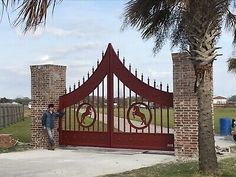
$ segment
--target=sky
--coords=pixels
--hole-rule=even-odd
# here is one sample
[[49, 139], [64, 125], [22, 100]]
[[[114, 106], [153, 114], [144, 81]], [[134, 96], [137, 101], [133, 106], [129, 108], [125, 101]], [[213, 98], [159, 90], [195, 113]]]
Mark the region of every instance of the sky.
[[[90, 71], [93, 66], [96, 66], [97, 60], [101, 58], [101, 53], [106, 50], [108, 43], [112, 43], [115, 50], [119, 50], [121, 58], [125, 57], [127, 65], [131, 63], [133, 70], [137, 68], [139, 78], [142, 72], [146, 81], [149, 75], [152, 83], [154, 79], [158, 82], [162, 82], [164, 85], [169, 84], [172, 92], [173, 75], [171, 53], [178, 52], [178, 49], [171, 50], [168, 41], [161, 51], [154, 55], [152, 50], [154, 46], [154, 42], [152, 39], [148, 40], [143, 40], [139, 32], [134, 29], [129, 28], [122, 32], [121, 28], [123, 19], [122, 14], [127, 1], [123, 0], [65, 0], [57, 5], [53, 16], [49, 13], [46, 26], [39, 27], [35, 33], [31, 33], [23, 34], [21, 27], [14, 27], [10, 24], [14, 21], [14, 14], [10, 14], [10, 20], [5, 14], [0, 25], [0, 46], [1, 50], [0, 59], [0, 97], [14, 98], [19, 97], [31, 97], [31, 80], [30, 65], [49, 64], [63, 65], [67, 66], [67, 86], [72, 85], [82, 79]], [[224, 31], [217, 45], [223, 47], [219, 52], [224, 55], [218, 58], [214, 63], [214, 95], [229, 97], [236, 94], [236, 75], [232, 74], [227, 71], [227, 59], [233, 55], [232, 38], [232, 34]]]

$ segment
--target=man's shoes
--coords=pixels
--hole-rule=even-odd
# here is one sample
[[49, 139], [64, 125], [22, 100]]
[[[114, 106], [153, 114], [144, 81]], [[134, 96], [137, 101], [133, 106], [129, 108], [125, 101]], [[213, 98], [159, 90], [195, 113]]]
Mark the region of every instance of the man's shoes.
[[51, 150], [55, 150], [55, 143], [53, 141], [51, 148]]

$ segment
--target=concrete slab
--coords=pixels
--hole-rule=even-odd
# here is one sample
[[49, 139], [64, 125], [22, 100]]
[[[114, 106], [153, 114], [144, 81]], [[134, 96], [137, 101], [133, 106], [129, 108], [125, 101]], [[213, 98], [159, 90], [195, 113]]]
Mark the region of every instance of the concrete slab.
[[15, 152], [3, 154], [0, 154], [0, 166], [1, 176], [14, 177], [43, 177], [41, 176], [50, 177], [91, 177], [104, 175], [106, 174], [117, 173], [139, 168], [154, 165], [154, 164], [171, 162], [176, 160], [173, 155], [162, 155], [157, 153], [153, 153], [149, 154], [148, 152], [143, 153], [143, 151], [135, 150], [106, 150], [94, 148], [72, 148], [70, 149], [56, 149], [55, 151], [41, 150], [33, 150], [22, 152]]
[[230, 135], [228, 136], [215, 136], [215, 145], [220, 147], [222, 148], [226, 148], [236, 146], [236, 142], [234, 142], [232, 136]]

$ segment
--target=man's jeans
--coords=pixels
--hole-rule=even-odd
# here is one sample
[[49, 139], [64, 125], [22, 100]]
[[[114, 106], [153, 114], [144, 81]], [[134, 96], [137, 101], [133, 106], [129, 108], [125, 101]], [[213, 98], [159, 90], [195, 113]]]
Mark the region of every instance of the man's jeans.
[[48, 142], [50, 146], [50, 147], [54, 145], [54, 130], [50, 128], [46, 128], [48, 137]]

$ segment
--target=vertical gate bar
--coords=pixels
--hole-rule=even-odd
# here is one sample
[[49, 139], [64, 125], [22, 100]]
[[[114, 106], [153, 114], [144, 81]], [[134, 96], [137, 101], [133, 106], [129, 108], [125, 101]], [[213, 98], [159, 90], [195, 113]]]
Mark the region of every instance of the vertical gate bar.
[[[94, 108], [94, 91], [93, 89], [92, 96], [92, 105]], [[92, 67], [92, 75], [94, 72], [94, 67]], [[95, 128], [94, 129], [94, 125], [93, 123], [92, 130], [93, 132]]]
[[126, 132], [126, 126], [125, 128], [126, 124], [125, 111], [126, 110], [125, 107], [125, 100], [126, 102], [125, 97], [125, 85], [123, 82], [123, 112], [124, 126], [124, 132]]
[[[154, 129], [154, 133], [156, 133], [156, 125], [157, 127], [156, 118], [157, 118], [156, 115], [156, 103], [154, 103], [154, 126], [155, 124]], [[154, 79], [154, 87], [156, 90], [156, 81]]]
[[169, 107], [167, 107], [167, 132], [169, 135]]
[[[169, 107], [167, 107], [167, 132], [169, 135]], [[167, 91], [169, 94], [169, 85], [167, 83]]]
[[120, 132], [120, 82], [117, 76], [117, 90], [118, 94], [117, 98], [118, 96], [117, 100], [118, 104], [117, 102], [118, 108], [117, 106], [118, 116], [118, 132]]
[[[129, 107], [131, 104], [131, 89], [129, 89]], [[131, 63], [129, 66], [129, 71], [131, 74]], [[132, 133], [132, 128], [130, 123], [130, 133]]]
[[[142, 83], [143, 81], [143, 74], [142, 72], [141, 77]], [[141, 97], [141, 102], [143, 102], [143, 97]], [[143, 130], [143, 129], [142, 128], [142, 130]]]
[[[90, 93], [87, 97], [87, 102], [88, 104], [90, 100], [89, 96], [90, 98]], [[90, 76], [89, 71], [87, 75], [87, 80], [88, 80]], [[90, 127], [87, 127], [87, 131], [90, 131]]]
[[71, 130], [71, 106], [69, 106], [69, 130]]
[[[131, 104], [131, 89], [129, 89], [129, 107]], [[132, 133], [132, 128], [130, 123], [130, 133]]]
[[[83, 75], [83, 85], [85, 82], [85, 77]], [[82, 131], [85, 131], [85, 128], [84, 127], [80, 127], [84, 130]], [[85, 103], [85, 98], [83, 98], [83, 103]]]
[[[87, 97], [87, 102], [89, 105], [90, 101], [90, 93]], [[90, 131], [90, 127], [88, 127], [87, 130]]]
[[163, 133], [163, 116], [162, 105], [160, 106], [160, 110], [161, 124], [161, 133]]
[[[94, 91], [93, 89], [92, 96], [92, 105], [94, 108], [95, 104], [94, 93]], [[93, 124], [93, 128], [92, 128], [94, 132], [95, 128], [94, 125], [96, 124]]]
[[[75, 111], [76, 107], [74, 103], [73, 107], [74, 113], [74, 132], [76, 129], [76, 114], [75, 116], [76, 112]], [[74, 91], [76, 89], [76, 85], [74, 83]]]
[[[142, 83], [143, 81], [143, 74], [142, 72], [141, 77]], [[143, 97], [141, 97], [141, 101], [143, 104]], [[142, 133], [144, 133], [144, 129], [142, 129]]]
[[[163, 118], [162, 105], [160, 105], [160, 111], [161, 123], [160, 121], [161, 125], [161, 133], [163, 133]], [[162, 83], [160, 83], [160, 89], [162, 92]]]
[[[71, 106], [69, 106], [69, 130], [71, 130]], [[69, 88], [69, 93], [71, 93], [71, 85]]]
[[97, 130], [99, 133], [99, 116], [100, 118], [99, 114], [100, 115], [99, 111], [100, 113], [99, 108], [99, 100], [100, 102], [99, 93], [99, 86], [98, 84], [97, 91], [97, 113], [98, 111], [97, 118], [98, 118], [97, 121]]
[[[78, 122], [77, 121], [78, 125], [78, 129], [80, 132], [80, 123]], [[80, 81], [78, 81], [78, 89], [80, 86]], [[77, 107], [80, 105], [80, 101], [79, 100]]]
[[[125, 85], [123, 82], [123, 112], [124, 126], [124, 133], [126, 132], [126, 128], [125, 127], [126, 123], [125, 120], [126, 122], [125, 117], [125, 100], [126, 102], [125, 97]], [[125, 58], [123, 58], [123, 64], [125, 68]]]
[[[137, 104], [137, 93], [135, 91], [135, 101]], [[135, 76], [137, 79], [137, 69], [135, 69]], [[138, 129], [135, 129], [137, 134], [138, 130]]]
[[104, 81], [102, 81], [102, 130], [104, 133]]
[[[67, 115], [67, 108], [65, 108], [65, 113], [64, 126], [64, 130], [68, 130], [66, 129]], [[65, 94], [67, 94], [67, 90], [65, 88]]]
[[74, 132], [76, 129], [76, 110], [75, 112], [76, 107], [74, 103], [73, 107], [74, 113]]
[[[137, 102], [137, 93], [135, 91], [135, 102]], [[135, 76], [137, 79], [137, 69], [135, 69]]]
[[[152, 122], [148, 125], [148, 133], [150, 133], [150, 125]], [[150, 81], [149, 76], [147, 80], [148, 84], [149, 85], [150, 85]], [[150, 110], [150, 101], [148, 99], [148, 107]], [[152, 110], [151, 113], [152, 115]]]
[[156, 118], [157, 118], [156, 115], [156, 104], [154, 102], [154, 133], [156, 133], [156, 125], [157, 127]]
[[107, 78], [107, 98], [108, 104], [107, 113], [107, 120], [109, 131], [108, 129], [109, 137], [109, 144], [111, 148], [112, 146], [112, 139], [114, 122], [114, 97], [113, 82], [113, 78], [112, 61], [111, 54], [109, 51], [109, 68]]

